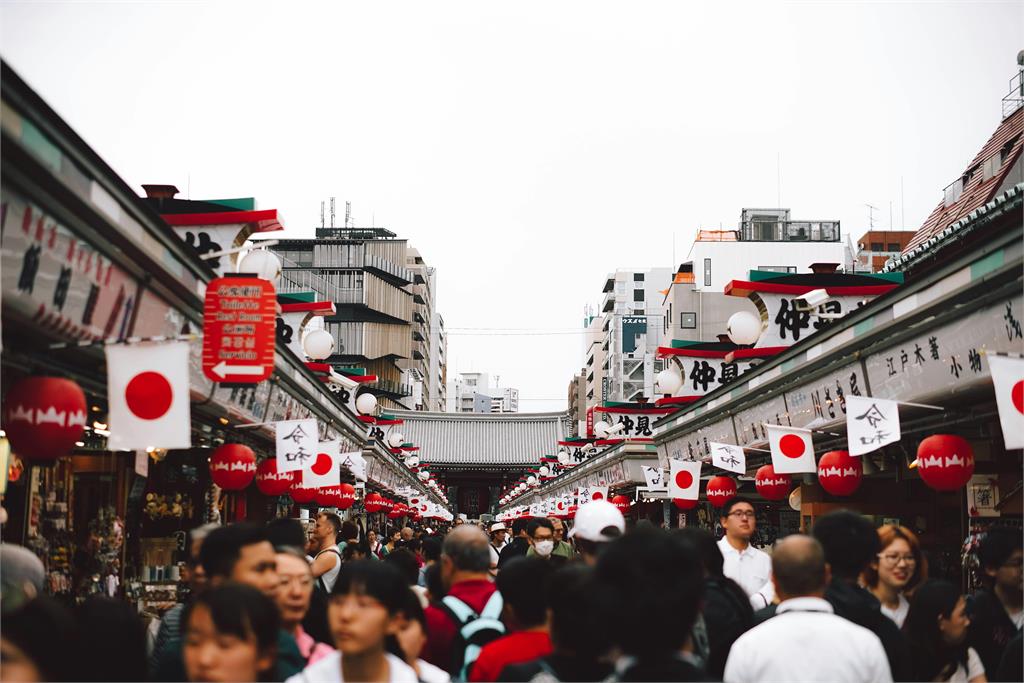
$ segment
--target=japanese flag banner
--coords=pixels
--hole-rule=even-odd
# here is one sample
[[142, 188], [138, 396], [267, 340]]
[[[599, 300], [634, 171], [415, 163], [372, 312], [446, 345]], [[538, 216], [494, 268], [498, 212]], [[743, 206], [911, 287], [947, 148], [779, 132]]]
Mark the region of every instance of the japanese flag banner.
[[149, 344], [119, 344], [106, 346], [109, 438], [107, 443], [110, 450], [131, 450], [152, 448], [173, 449], [186, 449], [191, 447], [191, 429], [188, 372], [189, 368], [189, 346], [187, 341]]
[[[363, 481], [367, 480], [365, 459], [358, 450], [353, 452], [341, 453], [339, 457], [339, 462], [341, 466], [347, 468], [357, 480]], [[408, 494], [399, 492], [400, 496]]]
[[577, 505], [582, 505], [590, 501], [591, 490], [589, 486], [582, 486], [577, 488], [576, 495], [577, 501]]
[[860, 456], [878, 449], [887, 444], [899, 441], [901, 437], [900, 420], [898, 409], [899, 404], [894, 401], [863, 396], [846, 396], [848, 451], [851, 456]]
[[722, 443], [710, 442], [709, 445], [712, 457], [712, 463], [715, 467], [740, 474], [745, 474], [746, 470], [745, 450], [740, 446]]
[[589, 502], [599, 500], [607, 500], [608, 496], [608, 486], [593, 486], [589, 488], [589, 498], [584, 502]]
[[544, 516], [544, 508], [543, 503], [532, 503], [530, 506], [530, 516], [535, 517]]
[[280, 421], [275, 423], [276, 439], [276, 458], [279, 472], [300, 471], [310, 465], [316, 457], [319, 444], [319, 437], [316, 419], [298, 420]]
[[319, 442], [316, 455], [302, 471], [303, 486], [307, 488], [316, 488], [340, 485], [340, 447], [338, 441]]
[[641, 466], [645, 479], [646, 484], [649, 490], [667, 490], [667, 482], [664, 475], [664, 471], [660, 468], [647, 466]]
[[670, 464], [669, 497], [675, 499], [696, 500], [699, 496], [701, 469], [702, 463], [698, 461], [685, 461], [673, 459]]
[[779, 474], [785, 474], [809, 472], [816, 472], [817, 470], [810, 430], [769, 424], [765, 424], [768, 433], [772, 462], [775, 472]]
[[987, 355], [996, 396], [1001, 428], [1006, 449], [1017, 449], [1024, 448], [1024, 359], [991, 355]]

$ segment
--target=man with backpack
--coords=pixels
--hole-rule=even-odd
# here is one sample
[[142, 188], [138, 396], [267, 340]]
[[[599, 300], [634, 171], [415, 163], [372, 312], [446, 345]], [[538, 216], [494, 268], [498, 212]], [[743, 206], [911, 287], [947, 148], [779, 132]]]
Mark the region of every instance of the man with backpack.
[[501, 621], [503, 602], [489, 574], [490, 560], [488, 537], [478, 528], [465, 524], [453, 530], [443, 541], [440, 561], [441, 575], [447, 594], [440, 603], [428, 606], [425, 611], [428, 635], [428, 641], [421, 658], [449, 672], [455, 680], [465, 680], [481, 648], [488, 643], [505, 634], [505, 628]]

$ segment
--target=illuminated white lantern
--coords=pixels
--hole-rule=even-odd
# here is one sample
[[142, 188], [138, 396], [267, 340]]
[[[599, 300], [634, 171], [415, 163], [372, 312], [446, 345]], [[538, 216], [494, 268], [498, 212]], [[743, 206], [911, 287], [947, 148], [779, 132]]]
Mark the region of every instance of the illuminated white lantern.
[[548, 477], [551, 473], [549, 467], [546, 465], [542, 465], [539, 469], [539, 473], [541, 477]]
[[425, 471], [420, 471], [417, 475], [420, 481], [426, 482], [429, 478], [429, 473]]
[[563, 465], [567, 465], [570, 461], [571, 456], [570, 456], [569, 452], [563, 449], [558, 451], [557, 457], [559, 464]]
[[411, 468], [418, 467], [420, 462], [418, 456], [414, 455], [410, 455], [405, 461], [406, 465]]
[[527, 484], [530, 486], [536, 486], [538, 482], [537, 477], [531, 474], [527, 479]]
[[404, 435], [399, 432], [391, 432], [387, 438], [388, 444], [393, 448], [399, 448], [405, 443], [404, 439], [405, 439]]
[[258, 278], [275, 283], [281, 274], [281, 261], [276, 255], [266, 249], [258, 249], [249, 252], [239, 261], [238, 268], [238, 273], [254, 273]]
[[308, 357], [313, 360], [322, 360], [327, 358], [333, 353], [334, 347], [334, 338], [330, 333], [322, 329], [317, 329], [309, 332], [304, 336], [302, 343], [303, 349]]
[[377, 399], [372, 393], [363, 393], [358, 396], [356, 400], [356, 408], [359, 413], [365, 415], [370, 415], [376, 410], [377, 404]]
[[748, 345], [756, 343], [762, 332], [762, 322], [760, 318], [752, 313], [745, 311], [740, 311], [733, 314], [728, 320], [726, 332], [733, 343], [740, 345]]
[[668, 395], [674, 394], [683, 384], [683, 378], [676, 369], [668, 368], [656, 374], [656, 387], [655, 392], [659, 394]]
[[597, 437], [603, 439], [607, 438], [608, 434], [608, 430], [611, 426], [611, 424], [603, 420], [594, 423], [594, 431]]

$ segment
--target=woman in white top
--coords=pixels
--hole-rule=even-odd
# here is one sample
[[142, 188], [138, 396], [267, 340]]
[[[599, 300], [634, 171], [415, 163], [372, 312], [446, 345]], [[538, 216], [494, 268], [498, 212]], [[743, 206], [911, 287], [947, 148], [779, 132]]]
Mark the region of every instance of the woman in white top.
[[417, 593], [410, 588], [403, 611], [405, 621], [395, 638], [388, 638], [388, 651], [400, 657], [415, 670], [421, 683], [451, 683], [451, 677], [447, 672], [434, 665], [419, 658], [427, 642], [427, 626], [423, 606]]
[[366, 683], [416, 683], [418, 679], [415, 670], [400, 658], [386, 651], [386, 640], [397, 635], [406, 620], [403, 611], [409, 589], [399, 571], [388, 563], [364, 560], [343, 563], [329, 599], [328, 623], [337, 652], [321, 659], [289, 679], [285, 683], [342, 683], [346, 681]]
[[919, 542], [915, 534], [905, 527], [894, 525], [885, 525], [878, 529], [881, 550], [876, 559], [864, 573], [863, 580], [868, 589], [880, 600], [882, 612], [902, 628], [909, 610], [908, 596], [912, 595], [915, 588], [927, 578], [927, 562], [921, 551]]
[[912, 598], [909, 612], [903, 629], [910, 647], [914, 674], [913, 680], [924, 681], [946, 681], [956, 683], [988, 683], [984, 667], [976, 651], [966, 645], [967, 631], [970, 621], [966, 614], [966, 600], [955, 585], [943, 580], [929, 580], [919, 587]]

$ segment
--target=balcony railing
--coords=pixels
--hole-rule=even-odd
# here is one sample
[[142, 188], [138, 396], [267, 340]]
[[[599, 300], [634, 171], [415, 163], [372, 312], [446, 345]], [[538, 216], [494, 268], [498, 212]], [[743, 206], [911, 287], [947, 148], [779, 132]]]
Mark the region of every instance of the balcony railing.
[[309, 268], [300, 266], [287, 258], [278, 255], [282, 262], [282, 273], [277, 291], [281, 293], [291, 293], [313, 291], [322, 299], [336, 303], [358, 304], [364, 302], [363, 288], [343, 288], [336, 285]]
[[1004, 120], [1014, 113], [1019, 108], [1024, 104], [1024, 70], [1021, 70], [1010, 82], [1010, 92], [1002, 98], [1002, 116]]
[[740, 229], [741, 241], [807, 242], [840, 242], [840, 221], [752, 221], [742, 223]]

